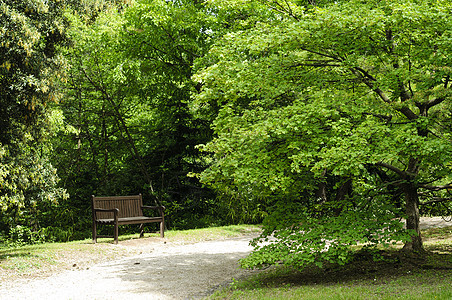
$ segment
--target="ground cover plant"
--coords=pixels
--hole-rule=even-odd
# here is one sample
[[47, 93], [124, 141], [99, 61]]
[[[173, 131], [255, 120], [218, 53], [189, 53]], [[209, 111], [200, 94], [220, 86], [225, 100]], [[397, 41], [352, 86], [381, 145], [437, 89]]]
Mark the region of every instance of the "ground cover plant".
[[213, 294], [209, 299], [451, 299], [452, 295], [452, 226], [446, 228], [423, 230], [426, 253], [418, 254], [400, 251], [401, 245], [370, 253], [361, 249], [355, 249], [353, 259], [345, 265], [332, 264], [319, 268], [314, 265], [307, 267], [300, 271], [284, 266], [270, 267], [267, 272], [244, 280], [236, 280], [228, 287]]

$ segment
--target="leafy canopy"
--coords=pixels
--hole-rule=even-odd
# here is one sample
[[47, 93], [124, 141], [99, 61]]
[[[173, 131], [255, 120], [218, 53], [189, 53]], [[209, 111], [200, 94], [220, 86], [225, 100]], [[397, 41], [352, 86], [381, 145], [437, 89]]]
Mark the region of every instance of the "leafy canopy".
[[59, 201], [68, 197], [63, 189], [57, 188], [58, 176], [48, 157], [51, 147], [45, 142], [58, 122], [58, 115], [51, 114], [47, 106], [59, 100], [61, 95], [58, 90], [59, 81], [64, 80], [65, 60], [57, 51], [58, 46], [65, 43], [66, 22], [62, 14], [66, 1], [56, 1], [27, 0], [22, 1], [6, 0], [0, 2], [0, 212], [0, 234], [8, 234], [17, 225], [24, 225], [36, 230], [41, 226], [48, 225], [45, 213], [54, 208]]
[[[402, 240], [415, 247], [422, 247], [419, 232], [419, 204], [429, 204], [450, 200], [446, 189], [449, 185], [452, 149], [450, 138], [452, 31], [451, 3], [447, 1], [355, 1], [351, 0], [311, 7], [288, 1], [244, 2], [253, 4], [270, 13], [261, 16], [253, 15], [252, 26], [227, 33], [210, 49], [211, 64], [199, 70], [194, 77], [204, 87], [192, 105], [199, 112], [217, 111], [213, 127], [217, 138], [204, 146], [204, 150], [214, 153], [214, 160], [210, 168], [201, 174], [202, 181], [224, 191], [232, 188], [243, 194], [263, 195], [275, 203], [274, 213], [268, 219], [262, 239], [272, 234], [278, 239], [269, 245], [261, 246], [244, 263], [247, 267], [282, 261], [292, 265], [303, 266], [311, 262], [334, 261], [345, 262], [349, 256], [349, 246], [358, 243], [387, 244], [394, 240]], [[408, 237], [393, 219], [403, 215], [408, 217]], [[233, 6], [240, 2], [228, 1]]]

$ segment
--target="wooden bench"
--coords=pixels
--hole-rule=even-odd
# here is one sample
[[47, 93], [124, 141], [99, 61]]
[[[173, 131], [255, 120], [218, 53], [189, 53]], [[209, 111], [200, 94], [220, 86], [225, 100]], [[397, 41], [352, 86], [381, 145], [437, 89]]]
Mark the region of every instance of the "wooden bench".
[[[160, 233], [161, 237], [164, 237], [164, 211], [165, 207], [161, 206], [143, 206], [142, 195], [140, 194], [133, 196], [116, 196], [98, 197], [92, 196], [92, 210], [93, 224], [92, 226], [93, 242], [96, 243], [98, 238], [105, 237], [114, 238], [115, 243], [118, 244], [118, 225], [136, 224], [140, 224], [140, 237], [143, 237], [143, 227], [145, 223], [160, 222]], [[106, 236], [97, 235], [97, 225], [114, 225], [114, 234]], [[144, 209], [150, 209], [157, 212], [158, 216], [154, 217], [148, 217], [143, 214]]]

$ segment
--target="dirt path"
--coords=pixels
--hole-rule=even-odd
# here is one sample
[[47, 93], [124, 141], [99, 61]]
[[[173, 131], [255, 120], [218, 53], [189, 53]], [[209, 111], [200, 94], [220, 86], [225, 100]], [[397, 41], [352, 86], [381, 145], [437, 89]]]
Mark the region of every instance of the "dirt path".
[[452, 226], [452, 216], [448, 216], [450, 217], [421, 217], [420, 220], [420, 226], [422, 230], [426, 229], [443, 227]]
[[[139, 247], [141, 254], [93, 266], [87, 269], [81, 270], [66, 271], [43, 279], [27, 279], [16, 281], [9, 281], [1, 284], [0, 299], [131, 299], [198, 299], [208, 295], [219, 286], [227, 284], [234, 280], [260, 271], [240, 270], [238, 260], [246, 256], [252, 249], [249, 245], [252, 235], [228, 240], [202, 242], [191, 244], [173, 244], [147, 239], [126, 241], [120, 242], [119, 247]], [[451, 226], [452, 222], [447, 222], [441, 218], [421, 218], [421, 229], [436, 227]]]
[[[246, 256], [252, 249], [249, 245], [252, 236], [247, 237], [182, 245], [141, 241], [141, 254], [94, 266], [86, 270], [67, 271], [44, 279], [32, 279], [14, 283], [10, 282], [8, 286], [0, 291], [0, 299], [136, 299], [193, 299], [200, 298], [209, 294], [217, 287], [228, 283], [235, 279], [258, 272], [240, 269], [238, 260]], [[124, 241], [121, 246], [137, 247], [136, 241]]]

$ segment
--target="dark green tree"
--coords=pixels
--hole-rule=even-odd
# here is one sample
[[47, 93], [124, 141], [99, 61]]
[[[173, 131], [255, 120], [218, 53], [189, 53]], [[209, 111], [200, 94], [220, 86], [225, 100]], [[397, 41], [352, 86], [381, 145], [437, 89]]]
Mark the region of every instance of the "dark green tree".
[[204, 120], [195, 118], [190, 114], [188, 106], [191, 94], [199, 89], [191, 79], [195, 59], [203, 56], [211, 42], [210, 31], [211, 17], [207, 14], [203, 3], [195, 1], [139, 1], [127, 11], [125, 17], [127, 21], [123, 35], [124, 46], [127, 50], [128, 57], [137, 63], [140, 73], [140, 92], [137, 97], [148, 104], [153, 116], [152, 124], [147, 129], [146, 139], [149, 147], [144, 157], [153, 176], [154, 188], [164, 203], [179, 210], [178, 219], [186, 226], [202, 226], [202, 216], [212, 214], [212, 193], [201, 186], [196, 178], [186, 176], [190, 173], [196, 173], [205, 168], [205, 163], [195, 146], [210, 139], [211, 135], [210, 124]]
[[56, 188], [58, 178], [47, 157], [50, 147], [44, 143], [50, 132], [54, 117], [49, 114], [49, 104], [59, 101], [58, 83], [64, 76], [65, 60], [57, 53], [57, 47], [65, 42], [66, 22], [62, 14], [65, 5], [65, 1], [7, 1], [0, 2], [0, 201], [1, 214], [0, 223], [0, 231], [6, 235], [18, 225], [22, 225], [31, 230], [36, 230], [49, 224], [40, 224], [45, 218], [41, 212], [58, 203], [60, 199], [65, 197], [64, 191]]
[[64, 6], [64, 2], [52, 2], [48, 4], [44, 1], [29, 1], [3, 1], [0, 5], [0, 35], [1, 39], [0, 48], [0, 92], [1, 96], [0, 117], [0, 143], [7, 144], [15, 137], [22, 135], [20, 125], [24, 124], [29, 127], [39, 122], [47, 104], [58, 99], [58, 94], [55, 88], [55, 81], [62, 76], [64, 61], [61, 56], [57, 55], [56, 46], [64, 41], [65, 22], [61, 12]]
[[202, 226], [214, 220], [202, 217], [213, 213], [212, 193], [201, 186], [196, 178], [186, 176], [191, 172], [199, 172], [206, 165], [195, 146], [210, 139], [211, 131], [208, 122], [197, 120], [190, 115], [187, 105], [195, 86], [191, 79], [193, 61], [207, 49], [202, 30], [202, 21], [197, 18], [198, 10], [191, 2], [178, 3], [154, 2], [138, 2], [119, 11], [116, 7], [105, 10], [92, 22], [76, 14], [69, 17], [72, 25], [70, 36], [73, 44], [67, 51], [71, 66], [67, 87], [67, 100], [61, 105], [68, 127], [56, 139], [55, 159], [64, 185], [71, 195], [70, 205], [82, 208], [82, 215], [89, 216], [89, 195], [144, 193], [145, 201], [164, 203], [167, 207], [170, 226]]

